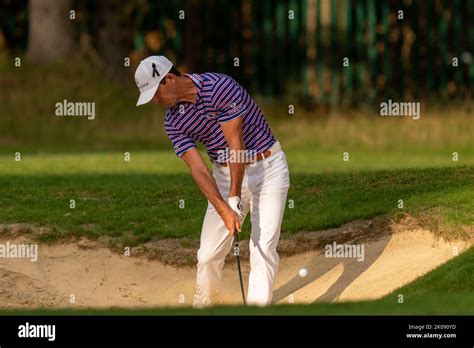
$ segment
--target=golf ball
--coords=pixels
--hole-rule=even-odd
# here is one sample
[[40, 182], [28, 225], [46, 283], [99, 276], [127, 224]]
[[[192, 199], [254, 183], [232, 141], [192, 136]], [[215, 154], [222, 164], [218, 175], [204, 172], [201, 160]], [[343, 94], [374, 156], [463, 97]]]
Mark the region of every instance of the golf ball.
[[299, 276], [302, 277], [306, 277], [308, 274], [308, 272], [306, 268], [303, 268], [299, 270]]

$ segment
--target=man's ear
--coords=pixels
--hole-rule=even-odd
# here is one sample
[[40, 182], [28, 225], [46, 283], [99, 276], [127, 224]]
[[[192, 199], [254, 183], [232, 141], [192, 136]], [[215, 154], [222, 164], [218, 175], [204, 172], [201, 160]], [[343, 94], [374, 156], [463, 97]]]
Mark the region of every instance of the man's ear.
[[165, 79], [166, 79], [171, 82], [175, 82], [176, 80], [176, 76], [174, 74], [170, 73], [168, 73], [167, 75], [166, 73]]

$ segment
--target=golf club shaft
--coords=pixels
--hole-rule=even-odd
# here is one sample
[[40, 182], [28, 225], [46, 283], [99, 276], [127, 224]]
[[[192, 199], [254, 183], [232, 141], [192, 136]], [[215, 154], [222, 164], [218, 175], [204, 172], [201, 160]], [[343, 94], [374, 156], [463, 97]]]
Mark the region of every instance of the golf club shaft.
[[243, 283], [241, 268], [240, 259], [240, 253], [238, 235], [238, 231], [234, 229], [234, 240], [233, 242], [234, 246], [234, 250], [236, 250], [235, 254], [237, 259], [237, 264], [239, 277], [241, 290], [244, 305], [246, 305], [246, 301]]

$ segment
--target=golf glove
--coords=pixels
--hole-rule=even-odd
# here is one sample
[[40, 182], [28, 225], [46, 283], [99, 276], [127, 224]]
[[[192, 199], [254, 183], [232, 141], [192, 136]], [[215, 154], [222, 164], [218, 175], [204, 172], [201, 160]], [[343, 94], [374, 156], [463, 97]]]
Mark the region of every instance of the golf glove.
[[238, 216], [240, 220], [241, 221], [242, 221], [244, 217], [244, 213], [243, 208], [241, 201], [241, 198], [237, 196], [233, 196], [228, 198], [228, 203], [229, 205], [232, 209]]

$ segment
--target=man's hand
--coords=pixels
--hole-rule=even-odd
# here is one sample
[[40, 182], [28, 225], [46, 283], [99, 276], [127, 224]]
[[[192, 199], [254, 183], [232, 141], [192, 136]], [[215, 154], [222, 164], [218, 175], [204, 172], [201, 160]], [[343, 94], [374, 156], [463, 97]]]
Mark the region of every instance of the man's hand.
[[241, 222], [242, 222], [244, 218], [244, 214], [243, 207], [241, 202], [241, 198], [238, 196], [228, 197], [228, 203], [229, 205], [232, 209], [238, 216], [239, 217]]
[[182, 155], [182, 157], [189, 167], [192, 175], [198, 186], [203, 193], [215, 208], [223, 220], [231, 235], [233, 235], [235, 229], [241, 232], [241, 223], [240, 218], [237, 214], [221, 196], [214, 178], [209, 171], [199, 152], [196, 148], [191, 148]]
[[226, 227], [229, 231], [232, 236], [236, 231], [241, 232], [241, 223], [240, 218], [236, 212], [232, 209], [232, 208], [229, 207], [225, 208], [220, 212], [219, 213], [224, 222]]

